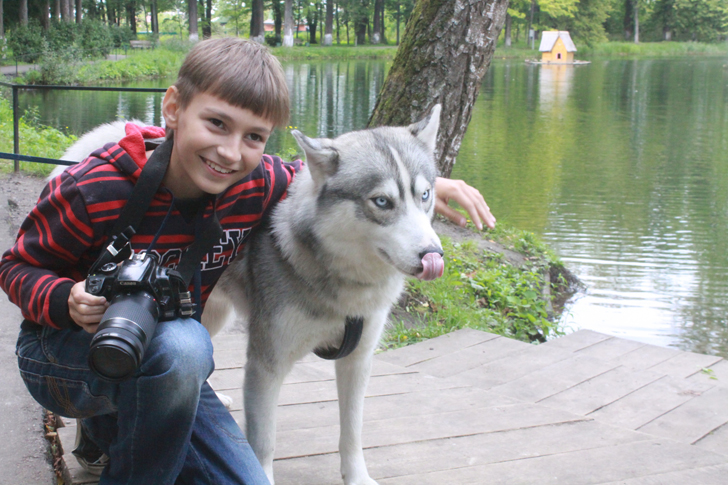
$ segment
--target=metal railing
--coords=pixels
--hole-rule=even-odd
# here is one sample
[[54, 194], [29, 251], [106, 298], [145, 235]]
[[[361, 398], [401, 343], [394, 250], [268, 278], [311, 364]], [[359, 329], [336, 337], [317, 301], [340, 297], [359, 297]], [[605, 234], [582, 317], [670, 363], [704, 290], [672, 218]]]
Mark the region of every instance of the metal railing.
[[61, 165], [71, 165], [76, 163], [62, 160], [24, 155], [20, 155], [19, 125], [19, 121], [21, 117], [19, 110], [19, 90], [64, 90], [87, 91], [128, 92], [138, 92], [161, 93], [166, 92], [166, 88], [131, 88], [115, 87], [81, 86], [43, 85], [29, 85], [0, 82], [0, 86], [12, 88], [13, 135], [13, 153], [0, 152], [0, 159], [14, 160], [14, 171], [19, 173], [19, 161], [25, 161]]

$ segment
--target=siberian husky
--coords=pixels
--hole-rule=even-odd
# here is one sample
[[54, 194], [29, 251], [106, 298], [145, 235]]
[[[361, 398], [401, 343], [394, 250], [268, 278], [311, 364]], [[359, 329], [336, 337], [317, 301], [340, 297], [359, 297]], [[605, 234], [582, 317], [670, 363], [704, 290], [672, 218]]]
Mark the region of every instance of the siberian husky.
[[441, 105], [436, 105], [425, 119], [406, 127], [382, 127], [345, 134], [333, 139], [311, 139], [296, 131], [291, 132], [306, 155], [306, 168], [297, 174], [284, 200], [279, 203], [261, 230], [253, 231], [241, 257], [228, 268], [208, 300], [202, 322], [214, 336], [235, 314], [247, 323], [248, 333], [247, 361], [245, 369], [244, 398], [247, 437], [272, 484], [277, 402], [283, 380], [296, 362], [312, 351], [325, 358], [334, 358], [340, 411], [340, 451], [342, 479], [346, 485], [374, 485], [364, 462], [361, 438], [364, 398], [374, 353], [391, 309], [401, 293], [407, 276], [430, 280], [443, 275], [442, 246], [431, 225], [435, 204], [434, 188], [436, 173], [434, 154]]

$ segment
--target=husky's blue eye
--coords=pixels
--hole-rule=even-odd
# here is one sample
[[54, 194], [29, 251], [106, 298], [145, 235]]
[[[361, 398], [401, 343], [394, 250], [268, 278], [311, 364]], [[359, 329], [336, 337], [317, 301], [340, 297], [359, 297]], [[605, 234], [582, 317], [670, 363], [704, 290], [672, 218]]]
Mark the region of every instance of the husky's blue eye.
[[385, 209], [391, 209], [393, 205], [391, 201], [385, 197], [381, 196], [372, 199], [374, 203], [378, 208]]
[[423, 202], [427, 201], [430, 197], [430, 191], [429, 189], [425, 191], [422, 196], [422, 200]]

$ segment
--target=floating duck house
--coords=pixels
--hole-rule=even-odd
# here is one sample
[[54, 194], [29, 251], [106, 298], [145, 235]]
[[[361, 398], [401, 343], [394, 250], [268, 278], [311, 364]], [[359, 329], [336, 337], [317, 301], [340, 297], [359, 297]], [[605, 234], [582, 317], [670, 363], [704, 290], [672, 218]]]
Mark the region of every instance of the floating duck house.
[[577, 50], [572, 40], [568, 31], [543, 31], [539, 50], [542, 54], [541, 63], [574, 63], [574, 54]]

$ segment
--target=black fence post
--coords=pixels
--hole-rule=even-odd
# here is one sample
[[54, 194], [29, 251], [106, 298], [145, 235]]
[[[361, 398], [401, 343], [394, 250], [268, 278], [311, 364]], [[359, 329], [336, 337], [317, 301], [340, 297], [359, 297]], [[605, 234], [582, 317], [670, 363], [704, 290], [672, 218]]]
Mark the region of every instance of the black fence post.
[[[20, 154], [19, 147], [19, 102], [18, 95], [19, 95], [17, 86], [13, 86], [12, 89], [13, 106], [12, 108], [13, 114], [14, 142], [14, 154]], [[19, 160], [16, 159], [14, 162], [14, 169], [15, 173], [19, 173]]]

